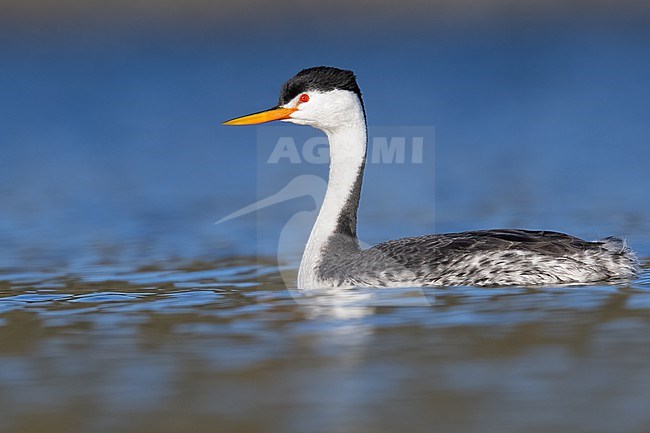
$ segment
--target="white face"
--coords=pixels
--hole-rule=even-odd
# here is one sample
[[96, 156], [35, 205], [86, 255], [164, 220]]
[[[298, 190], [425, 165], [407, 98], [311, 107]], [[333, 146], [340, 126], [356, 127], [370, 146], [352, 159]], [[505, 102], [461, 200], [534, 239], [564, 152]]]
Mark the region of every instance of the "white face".
[[339, 89], [325, 92], [317, 91], [302, 92], [282, 107], [287, 108], [298, 108], [288, 118], [283, 121], [301, 125], [308, 125], [327, 132], [334, 132], [342, 128], [357, 127], [365, 121], [361, 104], [359, 99], [355, 93]]

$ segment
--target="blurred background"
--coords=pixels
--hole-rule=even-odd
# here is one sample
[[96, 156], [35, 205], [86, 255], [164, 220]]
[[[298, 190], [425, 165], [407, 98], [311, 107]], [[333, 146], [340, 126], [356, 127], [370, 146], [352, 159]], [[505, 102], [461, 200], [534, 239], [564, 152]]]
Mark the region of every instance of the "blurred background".
[[[301, 308], [287, 294], [275, 261], [278, 233], [296, 210], [314, 208], [304, 199], [215, 226], [217, 220], [258, 199], [269, 169], [260, 174], [258, 160], [259, 128], [279, 128], [278, 135], [291, 135], [296, 125], [226, 128], [221, 121], [274, 105], [282, 83], [306, 66], [331, 65], [356, 71], [371, 127], [435, 127], [435, 143], [425, 149], [423, 165], [368, 164], [359, 219], [361, 239], [368, 243], [423, 233], [503, 227], [558, 230], [590, 239], [610, 235], [624, 236], [646, 264], [650, 253], [650, 83], [650, 5], [636, 0], [546, 1], [489, 0], [272, 2], [26, 0], [0, 3], [0, 432], [113, 432], [262, 431], [429, 431], [540, 432], [643, 432], [649, 430], [650, 367], [647, 360], [650, 283], [647, 274], [628, 284], [562, 291], [446, 289], [431, 293], [432, 308]], [[298, 262], [280, 264], [294, 273]]]
[[[3, 95], [0, 107], [0, 267], [62, 267], [82, 272], [104, 260], [148, 263], [162, 259], [194, 259], [256, 253], [258, 241], [253, 218], [219, 227], [212, 223], [256, 198], [255, 128], [224, 128], [220, 121], [275, 104], [281, 84], [302, 68], [322, 64], [354, 69], [359, 77], [371, 126], [433, 126], [436, 131], [435, 151], [424, 154], [428, 175], [408, 176], [413, 167], [369, 166], [359, 229], [368, 242], [409, 234], [503, 226], [565, 230], [589, 238], [612, 233], [635, 239], [648, 233], [648, 200], [650, 141], [649, 107], [648, 8], [640, 2], [404, 2], [335, 2], [326, 4], [175, 1], [127, 2], [28, 1], [0, 3]], [[259, 216], [268, 222], [277, 211], [277, 227], [292, 214], [279, 208]], [[399, 217], [411, 214], [403, 226], [394, 223]]]

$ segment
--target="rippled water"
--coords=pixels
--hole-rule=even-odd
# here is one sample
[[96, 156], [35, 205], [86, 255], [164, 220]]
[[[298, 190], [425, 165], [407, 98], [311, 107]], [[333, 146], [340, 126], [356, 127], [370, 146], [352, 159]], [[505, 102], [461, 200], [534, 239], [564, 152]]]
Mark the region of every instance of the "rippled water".
[[239, 431], [428, 431], [431, 425], [445, 431], [645, 431], [649, 424], [650, 371], [649, 362], [650, 273], [629, 285], [570, 288], [518, 289], [477, 289], [473, 288], [370, 290], [301, 294], [286, 290], [275, 267], [244, 258], [210, 263], [198, 263], [179, 269], [151, 269], [115, 274], [111, 282], [99, 277], [63, 278], [44, 273], [3, 275], [0, 290], [0, 430], [21, 432], [122, 431], [126, 432]]
[[[648, 88], [647, 26], [605, 26], [601, 24], [576, 28], [510, 26], [468, 30], [448, 28], [392, 35], [378, 31], [365, 34], [316, 32], [289, 50], [259, 49], [260, 34], [242, 38], [236, 31], [77, 33], [54, 37], [3, 30], [7, 63], [0, 73], [15, 104], [0, 104], [3, 140], [0, 152], [0, 432], [293, 432], [650, 432], [650, 238]], [[301, 67], [324, 63], [352, 67], [359, 73], [371, 125], [426, 125], [436, 127], [435, 153], [426, 153], [423, 165], [368, 165], [359, 232], [368, 243], [419, 233], [510, 226], [561, 230], [589, 238], [612, 234], [625, 235], [645, 265], [636, 281], [587, 287], [358, 290], [300, 293], [295, 290], [296, 258], [277, 264], [278, 236], [295, 212], [313, 209], [313, 203], [303, 198], [219, 225], [214, 222], [277, 188], [268, 174], [289, 169], [257, 166], [259, 131], [218, 127], [218, 121], [273, 104], [280, 83]], [[304, 171], [321, 173], [325, 167], [301, 167]]]

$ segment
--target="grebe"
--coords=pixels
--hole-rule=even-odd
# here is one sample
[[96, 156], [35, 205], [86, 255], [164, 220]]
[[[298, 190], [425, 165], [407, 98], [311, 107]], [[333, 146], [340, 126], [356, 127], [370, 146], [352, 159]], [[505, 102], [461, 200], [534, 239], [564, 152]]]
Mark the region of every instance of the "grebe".
[[367, 139], [366, 118], [361, 92], [353, 72], [332, 67], [321, 66], [302, 70], [282, 86], [278, 106], [268, 110], [226, 121], [224, 125], [248, 125], [277, 120], [315, 127], [325, 133], [329, 141], [330, 157], [329, 178], [324, 200], [303, 254], [298, 275], [298, 289], [363, 286], [369, 287], [442, 286], [470, 285], [475, 286], [537, 285], [590, 283], [632, 278], [638, 273], [639, 263], [635, 255], [620, 238], [610, 237], [591, 242], [557, 232], [510, 229], [488, 230], [418, 236], [389, 241], [364, 250], [360, 248], [356, 233], [357, 215], [366, 156]]

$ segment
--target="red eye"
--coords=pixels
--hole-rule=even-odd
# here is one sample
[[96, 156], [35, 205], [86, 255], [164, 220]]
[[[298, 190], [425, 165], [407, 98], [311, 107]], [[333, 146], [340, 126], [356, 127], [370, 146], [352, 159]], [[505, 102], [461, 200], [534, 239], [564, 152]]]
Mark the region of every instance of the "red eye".
[[300, 102], [305, 103], [303, 102], [308, 102], [310, 98], [308, 94], [302, 94], [299, 99]]

